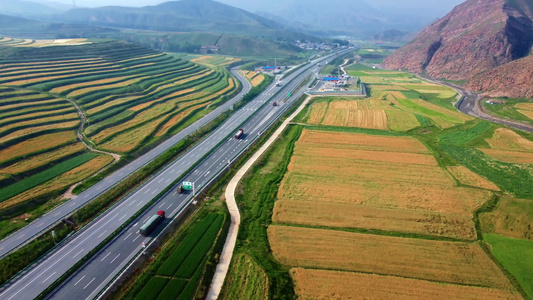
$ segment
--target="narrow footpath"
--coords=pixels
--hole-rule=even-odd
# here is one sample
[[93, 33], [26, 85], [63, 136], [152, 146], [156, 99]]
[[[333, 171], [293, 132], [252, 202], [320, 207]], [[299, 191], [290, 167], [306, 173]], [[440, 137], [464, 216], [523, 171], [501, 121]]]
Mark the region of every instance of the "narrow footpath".
[[308, 97], [293, 114], [289, 116], [267, 141], [244, 165], [231, 180], [226, 189], [225, 194], [226, 201], [231, 217], [231, 222], [229, 230], [221, 256], [206, 299], [211, 300], [217, 300], [228, 272], [236, 243], [237, 238], [240, 225], [241, 218], [235, 198], [235, 192], [238, 184], [247, 172], [253, 165], [277, 139], [294, 118], [299, 114], [312, 98], [312, 96], [308, 96]]

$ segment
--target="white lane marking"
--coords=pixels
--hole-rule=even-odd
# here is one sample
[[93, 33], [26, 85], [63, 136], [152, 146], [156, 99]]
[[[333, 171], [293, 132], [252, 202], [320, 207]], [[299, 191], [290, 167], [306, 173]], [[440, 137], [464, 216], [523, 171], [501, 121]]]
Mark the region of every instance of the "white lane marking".
[[106, 230], [102, 232], [98, 237], [99, 238], [107, 232], [107, 230]]
[[124, 215], [118, 220], [120, 221], [128, 215]]
[[137, 207], [141, 205], [142, 203], [142, 201], [138, 201], [140, 202], [136, 205]]
[[131, 242], [135, 242], [141, 235], [139, 235]]
[[164, 201], [158, 208], [161, 208], [165, 203]]
[[132, 235], [132, 233], [129, 234], [129, 235], [124, 238], [125, 241], [127, 238], [130, 238], [128, 237]]
[[74, 285], [75, 286], [81, 281], [85, 278], [86, 275], [82, 275], [84, 276], [78, 280]]
[[43, 225], [45, 223], [43, 222], [42, 222], [38, 225], [36, 226], [39, 227]]
[[106, 258], [112, 253], [110, 252], [104, 257], [103, 257], [101, 261], [105, 260], [105, 258]]
[[172, 203], [168, 206], [167, 210], [169, 210], [172, 206], [173, 204]]
[[146, 194], [152, 189], [148, 189], [143, 193]]
[[46, 278], [42, 283], [46, 282], [49, 278], [50, 280], [50, 276], [51, 277], [55, 274], [57, 273], [55, 272], [54, 272]]
[[96, 277], [95, 277], [82, 289], [85, 289], [94, 281]]
[[111, 264], [120, 256], [120, 252], [110, 263]]
[[154, 190], [152, 193], [152, 195], [156, 193], [157, 191], [158, 190]]
[[130, 206], [135, 203], [133, 202], [135, 201], [129, 201], [131, 202], [127, 205]]
[[77, 257], [80, 253], [84, 251], [84, 249], [83, 249], [81, 250], [80, 250], [77, 254], [73, 256], [73, 258]]
[[171, 179], [169, 179], [171, 178], [167, 179], [168, 180], [164, 183], [168, 183]]

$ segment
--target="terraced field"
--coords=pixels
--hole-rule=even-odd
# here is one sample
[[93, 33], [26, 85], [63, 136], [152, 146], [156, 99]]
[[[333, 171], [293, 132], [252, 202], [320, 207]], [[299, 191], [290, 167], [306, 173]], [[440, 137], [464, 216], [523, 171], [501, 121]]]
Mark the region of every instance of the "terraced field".
[[[18, 46], [4, 53], [0, 65], [0, 160], [0, 215], [13, 216], [27, 212], [54, 199], [71, 185], [91, 176], [112, 162], [111, 156], [90, 154], [84, 145], [77, 140], [76, 133], [82, 125], [85, 142], [100, 150], [130, 154], [178, 132], [184, 126], [191, 123], [211, 110], [238, 90], [238, 84], [223, 67], [210, 68], [164, 54], [123, 42], [107, 42], [86, 44], [84, 40], [57, 40], [53, 41], [34, 41], [40, 47]], [[3, 38], [0, 42], [13, 44], [19, 41]], [[37, 184], [19, 184], [28, 180]], [[232, 58], [220, 63], [233, 62]], [[3, 214], [8, 208], [10, 213]]]

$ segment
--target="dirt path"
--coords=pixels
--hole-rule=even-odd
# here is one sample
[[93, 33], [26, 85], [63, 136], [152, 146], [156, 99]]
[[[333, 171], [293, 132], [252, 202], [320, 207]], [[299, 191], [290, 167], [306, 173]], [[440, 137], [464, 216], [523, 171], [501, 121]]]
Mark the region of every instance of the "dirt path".
[[235, 198], [235, 191], [239, 182], [252, 166], [276, 140], [291, 121], [307, 104], [312, 98], [310, 95], [291, 116], [287, 118], [268, 140], [244, 165], [231, 180], [226, 189], [225, 194], [226, 201], [231, 217], [231, 223], [224, 247], [220, 257], [220, 259], [206, 299], [211, 300], [217, 300], [228, 272], [236, 243], [241, 218]]

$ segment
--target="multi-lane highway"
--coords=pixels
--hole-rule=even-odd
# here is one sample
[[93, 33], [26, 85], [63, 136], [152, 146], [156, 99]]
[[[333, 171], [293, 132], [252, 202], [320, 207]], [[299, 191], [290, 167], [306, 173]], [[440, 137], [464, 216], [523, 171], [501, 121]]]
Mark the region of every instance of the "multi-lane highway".
[[[116, 230], [143, 207], [175, 181], [183, 176], [188, 169], [200, 161], [193, 171], [185, 176], [183, 180], [194, 182], [197, 189], [201, 189], [243, 151], [289, 108], [289, 104], [302, 94], [305, 87], [284, 104], [286, 92], [294, 92], [297, 87], [315, 68], [316, 61], [298, 70], [284, 81], [289, 83], [280, 89], [272, 85], [256, 99], [238, 111], [220, 127], [190, 151], [173, 162], [166, 168], [83, 229], [77, 232], [72, 238], [14, 281], [0, 293], [1, 299], [31, 299], [38, 295]], [[136, 233], [141, 225], [159, 210], [165, 210], [169, 219], [179, 214], [191, 201], [192, 194], [177, 194], [175, 185], [169, 192], [159, 199], [147, 210], [121, 232], [72, 276], [49, 296], [56, 299], [83, 299], [95, 297], [135, 256], [140, 254], [144, 243], [149, 243], [153, 236], [144, 237]], [[237, 140], [231, 137], [238, 128], [244, 128], [245, 134], [242, 139]], [[272, 107], [271, 102], [279, 102], [280, 106]], [[271, 97], [280, 90], [276, 97]], [[215, 148], [213, 152], [202, 159]]]
[[113, 173], [97, 184], [83, 192], [73, 199], [63, 204], [11, 235], [0, 241], [0, 258], [8, 254], [12, 251], [32, 240], [64, 218], [70, 215], [75, 211], [119, 183], [133, 173], [152, 161], [159, 156], [198, 129], [208, 123], [227, 110], [244, 96], [251, 88], [251, 84], [235, 70], [231, 70], [232, 74], [237, 77], [243, 86], [242, 90], [239, 94], [193, 124], [184, 129], [174, 136], [122, 168]]

